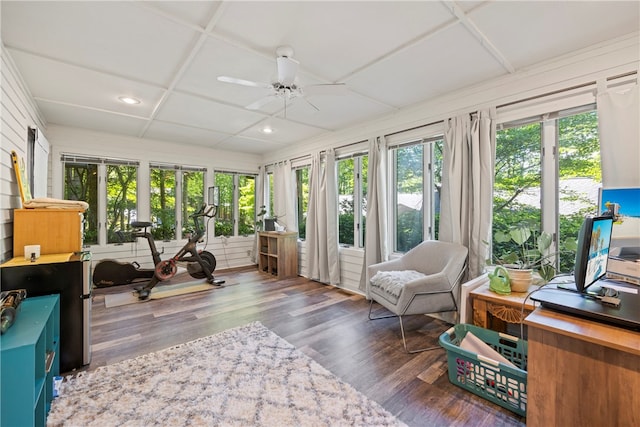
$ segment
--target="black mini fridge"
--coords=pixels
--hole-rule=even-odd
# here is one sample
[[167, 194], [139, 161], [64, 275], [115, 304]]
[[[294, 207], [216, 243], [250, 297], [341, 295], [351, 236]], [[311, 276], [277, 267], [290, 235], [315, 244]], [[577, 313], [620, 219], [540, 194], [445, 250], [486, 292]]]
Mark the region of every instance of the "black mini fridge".
[[[26, 289], [28, 297], [55, 294], [60, 294], [60, 372], [64, 373], [81, 367], [90, 363], [91, 353], [91, 259], [89, 251], [71, 254], [55, 254], [43, 255], [34, 262], [28, 260], [16, 258], [3, 264], [0, 268], [0, 290]], [[15, 322], [19, 322], [20, 316], [18, 311]]]

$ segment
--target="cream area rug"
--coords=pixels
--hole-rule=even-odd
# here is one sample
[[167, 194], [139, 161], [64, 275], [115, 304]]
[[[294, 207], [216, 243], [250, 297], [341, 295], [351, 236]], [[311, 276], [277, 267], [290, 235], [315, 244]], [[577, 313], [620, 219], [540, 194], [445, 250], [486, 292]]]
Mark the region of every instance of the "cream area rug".
[[60, 387], [60, 396], [53, 401], [47, 420], [48, 426], [215, 426], [405, 426], [383, 408], [334, 375], [257, 321], [249, 324], [167, 349], [65, 378]]

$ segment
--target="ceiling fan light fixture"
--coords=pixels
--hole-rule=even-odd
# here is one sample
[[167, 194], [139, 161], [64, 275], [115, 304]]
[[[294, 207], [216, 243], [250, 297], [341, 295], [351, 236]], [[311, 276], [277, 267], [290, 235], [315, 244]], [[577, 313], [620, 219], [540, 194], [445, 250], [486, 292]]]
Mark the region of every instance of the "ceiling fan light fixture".
[[140, 104], [141, 102], [139, 99], [127, 96], [120, 96], [118, 99], [122, 102], [127, 104], [132, 105]]

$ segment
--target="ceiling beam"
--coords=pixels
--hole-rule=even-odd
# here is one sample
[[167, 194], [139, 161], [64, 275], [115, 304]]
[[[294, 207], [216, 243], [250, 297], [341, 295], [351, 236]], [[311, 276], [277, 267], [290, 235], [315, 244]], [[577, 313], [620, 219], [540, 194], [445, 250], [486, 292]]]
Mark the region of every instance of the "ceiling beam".
[[459, 21], [478, 41], [508, 72], [512, 74], [516, 72], [515, 68], [491, 41], [475, 24], [460, 7], [453, 1], [442, 1], [442, 3]]

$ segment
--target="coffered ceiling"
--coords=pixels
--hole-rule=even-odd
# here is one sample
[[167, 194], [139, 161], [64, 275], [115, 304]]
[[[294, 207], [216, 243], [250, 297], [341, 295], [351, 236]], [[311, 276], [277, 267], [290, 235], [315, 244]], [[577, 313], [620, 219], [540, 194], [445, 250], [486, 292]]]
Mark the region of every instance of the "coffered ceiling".
[[[640, 14], [638, 1], [487, 1], [229, 1], [225, 2], [191, 1], [102, 2], [90, 1], [1, 1], [1, 39], [47, 122], [132, 136], [258, 154], [384, 116], [445, 93], [528, 68], [534, 64], [640, 30]], [[293, 58], [300, 63], [295, 83], [307, 96], [292, 98], [277, 96], [258, 109], [245, 108], [273, 93], [273, 89], [219, 82], [219, 75], [268, 84], [276, 82], [276, 49], [285, 44], [293, 49]], [[345, 83], [347, 90], [342, 94], [312, 94], [313, 84]], [[135, 97], [140, 103], [131, 106], [118, 100], [123, 96]], [[269, 123], [275, 131], [268, 135], [261, 131]]]

